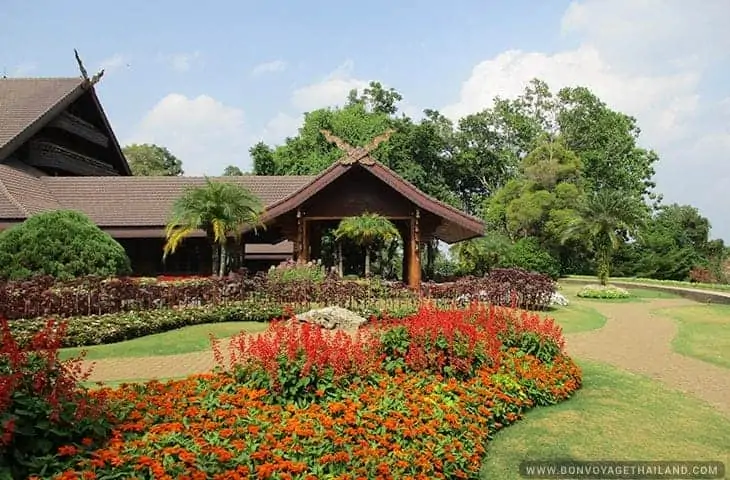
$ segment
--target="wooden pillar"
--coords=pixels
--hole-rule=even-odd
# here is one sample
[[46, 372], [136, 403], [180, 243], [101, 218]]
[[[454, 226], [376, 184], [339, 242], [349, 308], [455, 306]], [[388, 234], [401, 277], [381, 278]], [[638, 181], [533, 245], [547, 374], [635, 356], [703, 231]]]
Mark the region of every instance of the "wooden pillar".
[[307, 262], [309, 259], [309, 251], [308, 230], [304, 212], [300, 208], [297, 211], [297, 239], [295, 243], [295, 260], [299, 262]]
[[420, 290], [421, 282], [420, 240], [420, 227], [419, 223], [420, 219], [420, 212], [417, 208], [410, 222], [410, 236], [408, 244], [408, 283], [409, 287], [415, 290]]

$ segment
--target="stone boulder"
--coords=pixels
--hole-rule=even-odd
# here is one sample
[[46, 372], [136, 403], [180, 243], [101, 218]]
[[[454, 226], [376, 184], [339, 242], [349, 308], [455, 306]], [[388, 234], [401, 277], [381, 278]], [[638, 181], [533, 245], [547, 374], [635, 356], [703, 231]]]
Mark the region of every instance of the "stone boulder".
[[328, 329], [357, 330], [362, 325], [366, 323], [367, 319], [347, 309], [334, 306], [312, 310], [296, 315], [296, 320], [304, 322], [318, 325], [323, 328]]

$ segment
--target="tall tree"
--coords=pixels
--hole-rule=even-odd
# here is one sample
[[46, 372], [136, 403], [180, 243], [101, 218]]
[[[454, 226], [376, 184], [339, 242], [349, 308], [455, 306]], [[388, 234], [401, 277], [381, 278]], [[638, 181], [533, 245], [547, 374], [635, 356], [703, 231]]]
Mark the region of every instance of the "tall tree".
[[164, 248], [164, 257], [175, 252], [184, 239], [195, 230], [203, 230], [212, 247], [212, 273], [224, 276], [226, 267], [226, 258], [229, 248], [228, 238], [232, 237], [237, 240], [244, 226], [260, 227], [260, 216], [263, 210], [260, 200], [249, 190], [235, 184], [221, 181], [212, 181], [207, 178], [204, 186], [187, 188], [182, 195], [175, 201], [166, 230], [166, 242]]
[[244, 172], [237, 166], [233, 165], [229, 165], [224, 169], [223, 174], [223, 176], [244, 176]]
[[585, 239], [591, 242], [595, 255], [597, 269], [596, 273], [601, 285], [606, 285], [610, 274], [610, 267], [613, 253], [629, 238], [637, 233], [644, 222], [647, 212], [625, 192], [617, 190], [610, 190], [602, 189], [591, 194], [588, 198], [580, 218], [574, 220], [564, 232], [563, 237], [564, 241], [576, 238]]
[[621, 190], [630, 194], [632, 198], [639, 199], [645, 197], [655, 199], [653, 175], [658, 156], [655, 152], [641, 148], [637, 144], [640, 132], [634, 118], [611, 109], [586, 87], [563, 88], [558, 94], [557, 122], [568, 147], [582, 158], [585, 168], [585, 176], [595, 189]]
[[249, 150], [252, 160], [253, 158], [254, 172], [255, 175], [280, 175], [274, 161], [273, 153], [272, 149], [262, 142], [258, 142]]
[[182, 162], [166, 148], [153, 144], [131, 144], [123, 148], [123, 153], [129, 164], [133, 174], [137, 176], [178, 176], [183, 174]]

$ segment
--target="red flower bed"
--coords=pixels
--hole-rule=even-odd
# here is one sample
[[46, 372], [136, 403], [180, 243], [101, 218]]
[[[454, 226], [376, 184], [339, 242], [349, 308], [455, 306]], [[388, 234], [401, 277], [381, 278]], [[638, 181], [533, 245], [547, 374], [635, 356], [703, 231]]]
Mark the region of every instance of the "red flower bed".
[[493, 432], [519, 419], [532, 406], [554, 404], [570, 397], [581, 384], [580, 369], [563, 352], [561, 330], [549, 320], [507, 309], [478, 307], [444, 311], [425, 304], [417, 314], [400, 321], [387, 321], [367, 327], [357, 334], [335, 333], [305, 324], [277, 322], [262, 336], [241, 335], [232, 342], [227, 363], [218, 345], [215, 356], [227, 371], [164, 383], [155, 382], [94, 391], [91, 396], [110, 403], [107, 411], [114, 412], [113, 428], [104, 445], [93, 445], [91, 440], [73, 440], [57, 446], [55, 458], [45, 461], [56, 479], [106, 478], [167, 479], [241, 479], [245, 478], [300, 479], [333, 478], [341, 479], [372, 478], [387, 479], [478, 478], [479, 466]]

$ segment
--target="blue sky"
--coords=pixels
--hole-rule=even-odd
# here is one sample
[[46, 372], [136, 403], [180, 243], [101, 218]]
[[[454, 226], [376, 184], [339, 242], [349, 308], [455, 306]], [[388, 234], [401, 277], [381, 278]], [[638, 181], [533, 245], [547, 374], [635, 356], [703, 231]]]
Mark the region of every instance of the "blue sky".
[[248, 148], [260, 138], [273, 144], [296, 132], [302, 112], [342, 102], [348, 90], [376, 79], [399, 90], [406, 97], [402, 107], [409, 113], [436, 107], [455, 119], [488, 106], [495, 95], [516, 96], [531, 77], [544, 78], [554, 90], [566, 85], [588, 85], [613, 107], [636, 116], [644, 133], [642, 143], [657, 150], [662, 160], [657, 169], [658, 186], [668, 200], [695, 204], [712, 221], [715, 234], [730, 240], [730, 201], [724, 200], [730, 188], [730, 90], [728, 86], [730, 39], [722, 20], [730, 17], [730, 3], [725, 0], [706, 0], [694, 6], [684, 0], [471, 1], [371, 1], [366, 4], [329, 1], [289, 2], [180, 1], [73, 2], [0, 0], [0, 71], [10, 76], [77, 76], [72, 48], [78, 48], [89, 70], [107, 69], [98, 93], [121, 142], [146, 141], [164, 144], [182, 159], [187, 174], [219, 174], [228, 163], [249, 167]]

